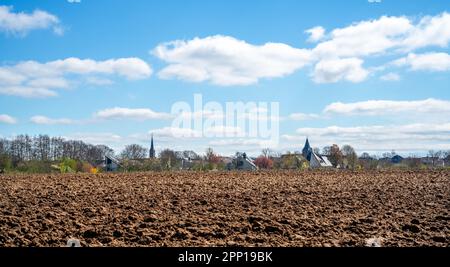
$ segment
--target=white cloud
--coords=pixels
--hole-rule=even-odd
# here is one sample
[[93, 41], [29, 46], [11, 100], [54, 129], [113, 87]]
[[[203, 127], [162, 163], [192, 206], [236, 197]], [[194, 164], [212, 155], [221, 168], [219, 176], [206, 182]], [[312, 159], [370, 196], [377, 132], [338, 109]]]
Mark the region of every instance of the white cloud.
[[0, 123], [13, 124], [17, 123], [17, 120], [13, 117], [10, 116], [6, 114], [0, 114]]
[[399, 66], [409, 66], [411, 70], [416, 71], [424, 70], [427, 71], [450, 71], [450, 55], [446, 53], [432, 53], [418, 54], [410, 53], [407, 57], [401, 58], [393, 62], [394, 65]]
[[401, 79], [399, 74], [395, 73], [388, 73], [380, 77], [381, 80], [386, 81], [399, 81]]
[[392, 48], [399, 46], [398, 40], [404, 37], [414, 27], [409, 19], [405, 17], [392, 17], [382, 16], [381, 18], [374, 20], [358, 22], [344, 28], [338, 28], [333, 30], [330, 35], [330, 39], [320, 43], [312, 50], [317, 57], [357, 57], [374, 55], [383, 53]]
[[58, 89], [67, 88], [69, 87], [69, 84], [67, 80], [63, 78], [57, 77], [53, 78], [41, 78], [30, 80], [27, 85], [33, 88], [54, 88]]
[[385, 125], [367, 126], [347, 127], [331, 126], [323, 128], [301, 128], [297, 129], [296, 133], [306, 136], [312, 136], [316, 135], [323, 136], [332, 136], [337, 135], [370, 138], [370, 136], [374, 136], [380, 135], [389, 138], [391, 134], [397, 133], [412, 134], [446, 134], [450, 135], [450, 123], [440, 124], [431, 124], [415, 123], [417, 124], [397, 125]]
[[[444, 12], [438, 15], [422, 17], [418, 20], [404, 16], [383, 16], [377, 19], [355, 22], [348, 26], [332, 30], [329, 34], [325, 34], [325, 29], [321, 26], [317, 26], [306, 31], [309, 35], [309, 42], [320, 42], [312, 49], [305, 49], [295, 48], [282, 43], [267, 43], [263, 45], [254, 45], [232, 37], [219, 35], [185, 41], [180, 40], [161, 44], [152, 51], [154, 55], [169, 64], [157, 74], [161, 79], [171, 79], [175, 78], [192, 82], [209, 82], [213, 84], [224, 86], [256, 84], [261, 79], [282, 77], [290, 74], [310, 64], [315, 64], [313, 76], [314, 81], [320, 83], [335, 83], [343, 80], [356, 83], [364, 81], [370, 72], [361, 66], [367, 57], [380, 56], [388, 54], [402, 54], [414, 51], [416, 49], [432, 46], [447, 47], [450, 40], [450, 13]], [[395, 74], [383, 78], [390, 80], [396, 79]]]
[[120, 143], [124, 141], [124, 139], [122, 136], [112, 133], [75, 133], [64, 136], [62, 137], [69, 140], [81, 140], [87, 143], [94, 144], [106, 144], [111, 145]]
[[175, 78], [195, 82], [209, 81], [214, 84], [223, 86], [244, 85], [248, 85], [256, 83], [263, 78], [273, 78], [286, 76], [301, 68], [310, 62], [311, 59], [309, 50], [294, 48], [285, 44], [279, 43], [267, 43], [263, 45], [253, 45], [241, 40], [226, 36], [218, 35], [204, 38], [197, 38], [187, 41], [180, 40], [162, 44], [156, 47], [152, 52], [155, 56], [170, 64], [159, 72], [159, 77], [165, 79]]
[[[333, 61], [337, 62], [342, 58], [362, 58], [383, 55], [389, 53], [403, 53], [417, 49], [432, 46], [447, 47], [450, 40], [450, 14], [445, 12], [435, 16], [427, 16], [420, 19], [417, 23], [411, 18], [403, 16], [398, 17], [392, 16], [383, 16], [379, 19], [369, 20], [358, 22], [346, 27], [334, 29], [329, 35], [328, 39], [318, 44], [312, 51], [313, 57], [319, 61], [315, 68], [320, 70], [314, 77], [316, 82], [336, 82], [343, 79], [342, 71], [345, 69], [343, 65], [335, 66], [332, 64], [323, 64], [323, 62]], [[351, 78], [346, 80], [353, 82], [363, 81], [369, 74], [358, 65], [353, 63], [350, 68], [345, 71]], [[441, 70], [447, 68], [446, 58], [442, 54], [435, 60], [440, 60], [433, 69]], [[385, 78], [397, 78], [392, 75]]]
[[0, 6], [0, 32], [22, 36], [26, 35], [33, 30], [53, 28], [56, 34], [62, 34], [61, 29], [62, 29], [59, 25], [59, 21], [58, 17], [54, 15], [44, 11], [39, 10], [35, 10], [29, 14], [23, 12], [15, 13], [13, 11], [13, 7], [9, 6]]
[[94, 77], [87, 77], [86, 80], [87, 83], [89, 84], [101, 86], [110, 85], [114, 83], [112, 80], [104, 78]]
[[53, 97], [58, 95], [55, 91], [47, 89], [48, 88], [37, 88], [26, 86], [0, 86], [0, 94], [23, 97], [28, 98], [40, 98]]
[[31, 117], [30, 121], [36, 124], [47, 125], [67, 124], [73, 124], [74, 122], [73, 120], [65, 118], [55, 119], [50, 118], [45, 116], [43, 116], [37, 115], [39, 116], [35, 116]]
[[311, 120], [320, 118], [320, 115], [316, 114], [297, 113], [296, 113], [294, 113], [289, 115], [289, 119], [299, 121]]
[[319, 41], [323, 39], [325, 35], [325, 30], [323, 27], [319, 26], [318, 26], [316, 27], [315, 27], [305, 31], [305, 32], [309, 34], [311, 36], [308, 38], [308, 42], [315, 42]]
[[322, 147], [328, 145], [336, 144], [340, 145], [349, 144], [360, 152], [367, 150], [374, 151], [389, 151], [393, 149], [400, 151], [426, 151], [430, 149], [441, 149], [445, 150], [450, 149], [450, 145], [447, 140], [450, 140], [450, 123], [437, 124], [415, 123], [417, 124], [395, 125], [381, 125], [367, 126], [345, 127], [333, 126], [321, 128], [301, 128], [297, 129], [297, 135], [285, 135], [281, 138], [292, 143], [296, 141], [300, 142], [304, 142], [305, 138], [309, 137], [313, 147]]
[[386, 16], [374, 20], [358, 22], [344, 28], [339, 28], [332, 31], [330, 40], [325, 41], [317, 45], [313, 50], [315, 55], [321, 57], [357, 57], [374, 55], [386, 53], [391, 49], [402, 51], [408, 51], [429, 46], [447, 47], [450, 40], [450, 14], [446, 12], [435, 16], [427, 16], [422, 18], [416, 25], [411, 18], [404, 17]]
[[240, 127], [217, 125], [219, 126], [215, 126], [205, 129], [205, 134], [210, 135], [212, 135], [216, 137], [224, 136], [231, 137], [242, 135], [244, 135], [245, 134]]
[[114, 107], [116, 108], [111, 108], [98, 111], [94, 115], [94, 117], [102, 119], [123, 119], [146, 120], [151, 120], [168, 119], [172, 118], [172, 114], [162, 113], [156, 112], [150, 109], [143, 108], [137, 109]]
[[178, 138], [198, 138], [202, 136], [202, 132], [188, 128], [169, 127], [165, 127], [163, 128], [150, 130], [149, 133], [159, 137]]
[[147, 78], [151, 75], [152, 71], [149, 65], [139, 58], [127, 58], [111, 59], [103, 61], [97, 61], [90, 59], [81, 59], [72, 57], [67, 59], [54, 61], [43, 64], [32, 61], [25, 62], [17, 65], [16, 68], [23, 71], [32, 71], [37, 69], [35, 68], [43, 68], [42, 72], [46, 72], [56, 74], [70, 73], [77, 74], [115, 74], [131, 80], [135, 80]]
[[236, 150], [237, 149], [244, 149], [251, 148], [259, 150], [263, 148], [276, 148], [278, 145], [278, 143], [271, 140], [257, 139], [252, 139], [244, 138], [238, 139], [234, 138], [234, 139], [213, 140], [209, 142], [209, 145], [213, 146], [232, 147]]
[[363, 61], [357, 58], [347, 58], [345, 59], [334, 59], [322, 60], [315, 65], [314, 71], [312, 75], [315, 82], [320, 83], [334, 83], [343, 80], [356, 83], [364, 81], [367, 77], [370, 72], [362, 67]]
[[412, 101], [399, 101], [377, 100], [373, 100], [351, 103], [345, 103], [339, 102], [333, 103], [325, 107], [324, 113], [329, 113], [345, 115], [373, 115], [375, 116], [385, 114], [396, 114], [400, 112], [417, 114], [424, 113], [434, 113], [438, 114], [447, 113], [450, 115], [450, 101], [434, 99], [430, 98], [431, 99]]
[[19, 85], [24, 81], [27, 79], [26, 76], [23, 75], [7, 69], [3, 68], [0, 67], [0, 86], [3, 85]]
[[221, 120], [225, 117], [223, 113], [217, 110], [212, 110], [205, 109], [201, 110], [192, 112], [188, 112], [184, 111], [177, 115], [178, 116], [185, 119], [189, 120], [193, 120], [203, 118], [201, 119]]
[[[95, 74], [110, 75], [117, 75], [132, 80], [144, 79], [150, 77], [152, 73], [151, 67], [145, 62], [137, 58], [127, 58], [111, 59], [103, 61], [97, 61], [90, 59], [68, 58], [63, 60], [58, 60], [45, 63], [41, 63], [34, 61], [26, 61], [10, 66], [8, 65], [0, 67], [0, 94], [12, 95], [26, 97], [48, 97], [57, 95], [56, 89], [62, 89], [67, 88], [71, 85], [71, 81], [66, 77], [70, 75], [72, 80], [74, 75], [82, 76]], [[88, 76], [86, 82], [91, 84], [102, 85], [109, 84], [110, 80], [95, 78]]]
[[429, 46], [447, 47], [450, 40], [450, 14], [446, 12], [436, 16], [427, 16], [423, 17], [420, 21], [412, 30], [408, 32], [406, 38], [400, 41], [399, 42], [401, 47], [406, 50], [412, 50]]

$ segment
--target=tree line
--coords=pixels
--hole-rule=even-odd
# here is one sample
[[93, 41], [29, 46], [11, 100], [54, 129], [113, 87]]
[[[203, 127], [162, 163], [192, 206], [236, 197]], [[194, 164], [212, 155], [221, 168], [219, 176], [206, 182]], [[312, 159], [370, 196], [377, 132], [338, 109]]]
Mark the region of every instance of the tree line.
[[[55, 163], [62, 164], [60, 168], [69, 168], [78, 171], [84, 171], [89, 170], [103, 161], [105, 155], [118, 156], [121, 160], [123, 170], [130, 171], [163, 170], [175, 170], [183, 168], [198, 170], [225, 169], [226, 165], [222, 159], [225, 159], [208, 147], [203, 157], [191, 150], [181, 151], [175, 151], [168, 149], [161, 150], [157, 158], [150, 161], [146, 160], [149, 156], [148, 149], [138, 144], [127, 145], [120, 153], [115, 154], [114, 150], [104, 145], [94, 145], [76, 140], [66, 140], [60, 137], [50, 137], [46, 135], [31, 136], [27, 135], [19, 135], [12, 139], [0, 139], [0, 170], [14, 170], [26, 172], [52, 172], [51, 165]], [[394, 151], [385, 153], [380, 157], [363, 152], [359, 157], [351, 145], [339, 146], [335, 144], [325, 147], [321, 150], [317, 148], [312, 149], [317, 154], [327, 156], [334, 168], [363, 169], [372, 169], [389, 167], [393, 165], [388, 159], [392, 158], [397, 155]], [[253, 161], [261, 169], [302, 169], [309, 168], [309, 162], [303, 157], [301, 152], [288, 152], [283, 155], [267, 149], [263, 149], [261, 155]], [[436, 167], [441, 162], [450, 160], [450, 151], [438, 151], [430, 150], [425, 160], [414, 156], [407, 157], [400, 166], [412, 168], [418, 168], [426, 166]]]
[[19, 135], [10, 140], [6, 139], [0, 139], [0, 169], [6, 169], [10, 168], [14, 169], [21, 167], [26, 169], [27, 165], [32, 165], [37, 168], [38, 162], [50, 162], [61, 161], [65, 159], [71, 159], [82, 162], [93, 164], [103, 159], [106, 154], [114, 154], [114, 150], [104, 145], [96, 145], [88, 144], [82, 141], [72, 140], [66, 140], [60, 137], [50, 137], [47, 135], [39, 135], [35, 136], [25, 135]]

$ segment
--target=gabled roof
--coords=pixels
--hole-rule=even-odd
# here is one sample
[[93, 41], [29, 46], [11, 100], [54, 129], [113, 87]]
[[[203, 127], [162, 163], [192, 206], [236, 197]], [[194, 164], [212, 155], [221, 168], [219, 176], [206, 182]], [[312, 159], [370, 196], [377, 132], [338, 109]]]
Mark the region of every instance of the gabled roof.
[[251, 159], [246, 158], [245, 159], [252, 167], [257, 168], [256, 164], [252, 163], [254, 162], [250, 160]]
[[105, 155], [105, 159], [109, 159], [113, 162], [119, 165], [120, 165], [120, 161], [116, 158], [112, 156], [108, 155]]
[[311, 157], [314, 157], [319, 163], [322, 167], [331, 167], [333, 166], [327, 157], [323, 155], [319, 155], [313, 152], [311, 153]]

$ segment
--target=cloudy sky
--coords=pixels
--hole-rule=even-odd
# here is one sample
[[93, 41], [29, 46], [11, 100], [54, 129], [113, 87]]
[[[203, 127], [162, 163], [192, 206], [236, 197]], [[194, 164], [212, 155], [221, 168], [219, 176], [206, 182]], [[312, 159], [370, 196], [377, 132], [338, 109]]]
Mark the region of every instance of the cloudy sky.
[[[172, 129], [171, 106], [178, 101], [193, 103], [194, 94], [201, 94], [204, 102], [279, 102], [280, 143], [271, 147], [279, 152], [301, 150], [307, 135], [314, 147], [336, 144], [350, 144], [359, 152], [380, 153], [393, 150], [405, 155], [426, 153], [429, 149], [450, 149], [450, 0], [386, 0], [310, 1], [286, 0], [280, 1], [258, 0], [236, 1], [223, 0], [135, 1], [84, 0], [13, 1], [0, 0], [0, 137], [10, 138], [18, 134], [46, 134], [108, 145], [119, 151], [125, 144], [136, 143], [148, 146], [150, 133], [154, 133], [156, 148], [190, 149], [202, 152], [210, 145], [218, 152], [228, 155], [238, 150], [257, 155], [262, 146], [273, 146], [261, 138], [201, 138], [194, 134], [188, 138], [173, 138], [170, 133], [191, 129]], [[213, 131], [235, 131], [234, 127], [216, 127]]]

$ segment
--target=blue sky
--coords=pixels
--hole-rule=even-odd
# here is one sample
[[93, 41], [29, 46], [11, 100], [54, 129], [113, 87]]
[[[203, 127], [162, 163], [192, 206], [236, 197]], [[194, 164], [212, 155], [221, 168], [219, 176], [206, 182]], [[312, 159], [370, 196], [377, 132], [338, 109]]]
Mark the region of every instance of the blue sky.
[[201, 152], [211, 145], [216, 151], [227, 155], [239, 150], [257, 155], [264, 145], [263, 140], [252, 138], [175, 138], [168, 133], [173, 122], [168, 116], [174, 103], [182, 100], [193, 104], [194, 94], [202, 94], [204, 102], [279, 102], [280, 143], [270, 145], [275, 151], [300, 150], [307, 135], [313, 146], [320, 147], [333, 144], [350, 144], [359, 152], [380, 153], [393, 150], [405, 155], [426, 153], [429, 149], [450, 150], [450, 58], [448, 45], [450, 41], [450, 0], [432, 1], [388, 0], [373, 4], [366, 0], [340, 1], [271, 1], [267, 0], [227, 1], [109, 1], [103, 0], [11, 1], [2, 0], [0, 7], [0, 136], [10, 138], [18, 134], [46, 134], [110, 145], [118, 151], [126, 144], [137, 143], [147, 146], [150, 132], [155, 133], [157, 148], [192, 149]]

